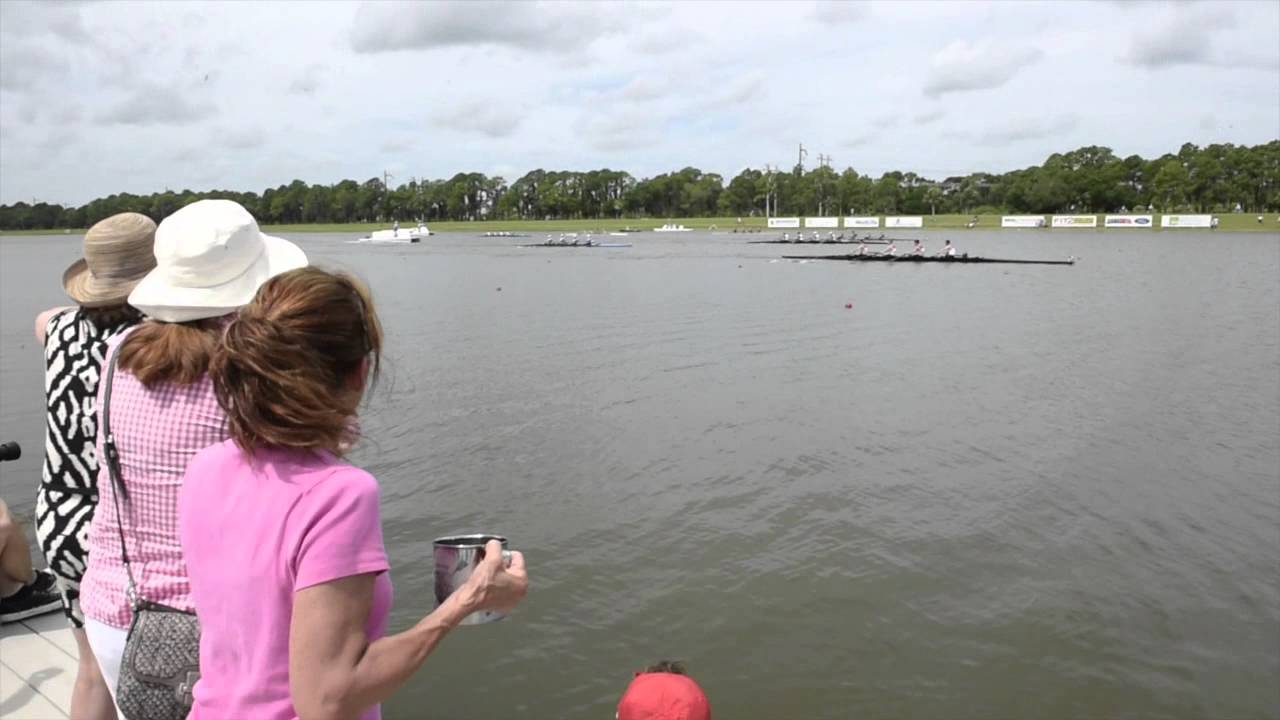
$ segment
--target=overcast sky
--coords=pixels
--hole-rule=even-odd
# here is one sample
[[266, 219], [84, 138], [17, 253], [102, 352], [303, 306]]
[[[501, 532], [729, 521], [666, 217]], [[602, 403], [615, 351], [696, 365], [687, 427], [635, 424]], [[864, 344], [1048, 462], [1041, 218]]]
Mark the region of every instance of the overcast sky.
[[937, 178], [979, 170], [1003, 171], [1038, 163], [1051, 153], [1094, 143], [1149, 157], [1176, 150], [1182, 142], [1258, 144], [1280, 137], [1280, 2], [1147, 2], [651, 3], [196, 3], [26, 3], [0, 1], [0, 202], [41, 200], [77, 204], [111, 193], [216, 188], [257, 191], [294, 180], [326, 183], [392, 173], [396, 182], [476, 170], [514, 180], [529, 169], [622, 169], [643, 177], [692, 165], [731, 176], [747, 166], [793, 166], [799, 141], [810, 149], [807, 165], [828, 154], [834, 166], [874, 174], [901, 168]]

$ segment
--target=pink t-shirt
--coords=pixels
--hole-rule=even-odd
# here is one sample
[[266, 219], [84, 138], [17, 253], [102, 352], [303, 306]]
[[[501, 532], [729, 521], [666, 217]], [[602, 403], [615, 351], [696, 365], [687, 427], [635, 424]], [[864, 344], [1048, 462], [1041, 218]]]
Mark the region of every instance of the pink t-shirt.
[[[378, 573], [366, 629], [370, 642], [384, 635], [392, 602], [392, 591], [381, 531], [378, 484], [371, 475], [326, 453], [260, 450], [251, 458], [228, 440], [202, 450], [188, 465], [179, 501], [179, 529], [194, 605], [201, 624], [201, 677], [194, 690], [195, 701], [190, 720], [297, 720], [289, 689], [289, 640], [294, 594], [301, 589], [357, 574]], [[362, 716], [362, 720], [375, 720], [381, 716], [377, 705]]]

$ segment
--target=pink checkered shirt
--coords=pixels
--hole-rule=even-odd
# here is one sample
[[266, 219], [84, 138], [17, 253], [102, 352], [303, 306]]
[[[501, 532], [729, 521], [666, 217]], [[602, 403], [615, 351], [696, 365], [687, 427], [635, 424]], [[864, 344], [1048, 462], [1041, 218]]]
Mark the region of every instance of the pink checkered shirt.
[[[148, 389], [129, 372], [117, 369], [113, 382], [110, 415], [111, 428], [119, 452], [121, 473], [129, 497], [119, 505], [130, 559], [140, 598], [179, 609], [193, 611], [188, 580], [179, 542], [177, 503], [186, 465], [199, 450], [228, 438], [225, 415], [218, 405], [209, 377], [187, 386], [165, 383]], [[106, 462], [99, 463], [99, 503], [88, 534], [89, 562], [81, 587], [80, 600], [85, 617], [119, 628], [129, 628], [133, 613], [126, 598], [127, 578], [122, 562], [115, 506], [116, 497]], [[114, 355], [125, 333], [109, 342], [106, 358]], [[102, 458], [102, 436], [99, 432], [97, 451]], [[99, 408], [104, 383], [99, 383]]]

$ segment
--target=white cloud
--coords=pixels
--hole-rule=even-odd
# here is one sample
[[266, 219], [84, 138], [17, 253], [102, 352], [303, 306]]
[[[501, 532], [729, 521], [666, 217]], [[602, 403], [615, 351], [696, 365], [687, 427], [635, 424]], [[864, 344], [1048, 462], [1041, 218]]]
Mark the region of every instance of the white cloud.
[[590, 143], [593, 148], [605, 152], [613, 152], [643, 148], [650, 146], [655, 142], [655, 130], [658, 122], [652, 113], [634, 109], [623, 108], [606, 110], [602, 112], [589, 112], [579, 119], [577, 126], [579, 131]]
[[868, 145], [875, 141], [878, 136], [876, 133], [867, 132], [858, 135], [844, 141], [842, 145], [847, 148], [856, 148]]
[[261, 127], [249, 127], [247, 128], [224, 128], [217, 131], [214, 138], [218, 146], [237, 150], [258, 148], [266, 142], [266, 135]]
[[358, 53], [379, 53], [400, 50], [421, 50], [454, 46], [481, 45], [506, 46], [530, 50], [568, 52], [618, 28], [621, 14], [617, 7], [590, 3], [557, 4], [527, 0], [478, 0], [474, 2], [368, 2], [359, 7], [351, 35], [352, 48]]
[[660, 78], [650, 74], [646, 74], [633, 79], [622, 88], [620, 95], [627, 100], [641, 102], [660, 99], [668, 94], [671, 81], [667, 78]]
[[398, 138], [390, 139], [381, 143], [380, 148], [381, 152], [388, 154], [399, 154], [413, 148], [415, 144], [413, 139], [408, 137], [400, 137]]
[[1004, 85], [1015, 75], [1038, 61], [1044, 54], [1038, 49], [991, 42], [974, 43], [958, 40], [949, 44], [933, 55], [931, 72], [924, 86], [924, 93], [931, 97], [939, 97], [945, 93], [993, 89]]
[[913, 116], [912, 121], [917, 125], [926, 125], [931, 124], [942, 118], [944, 114], [943, 110], [938, 109], [918, 113]]
[[314, 95], [321, 85], [323, 76], [327, 69], [323, 64], [314, 63], [309, 65], [291, 81], [288, 87], [288, 92], [292, 94], [307, 95]]
[[854, 0], [821, 0], [816, 2], [813, 11], [814, 18], [821, 23], [828, 24], [846, 24], [860, 21], [866, 18], [868, 14], [866, 3]]
[[437, 111], [432, 117], [432, 121], [435, 126], [467, 134], [476, 134], [491, 138], [499, 138], [511, 135], [519, 126], [522, 120], [522, 114], [519, 109], [510, 105], [483, 100], [455, 104]]
[[[349, 0], [279, 3], [28, 3], [0, 0], [0, 203], [33, 198], [77, 204], [116, 192], [148, 193], [166, 187], [261, 189], [293, 181], [363, 180], [387, 170], [399, 178], [439, 178], [502, 166], [507, 177], [534, 169], [613, 167], [646, 177], [691, 165], [730, 176], [747, 166], [793, 166], [798, 141], [810, 149], [809, 164], [822, 152], [864, 172], [913, 171], [933, 177], [1025, 167], [1082, 144], [1106, 144], [1120, 155], [1160, 156], [1187, 141], [1255, 144], [1275, 139], [1280, 122], [1280, 2], [1151, 3], [1135, 9], [1106, 3], [894, 2], [843, 4], [732, 2], [467, 4], [447, 2], [361, 5]], [[1184, 17], [1203, 18], [1208, 48], [1195, 63], [1134, 64], [1130, 40], [1095, 28], [1179, 29]], [[1158, 48], [1148, 45], [1138, 57], [1161, 58]], [[1217, 117], [1216, 126], [1201, 126], [1206, 112]]]
[[1214, 49], [1214, 35], [1219, 31], [1233, 26], [1237, 20], [1229, 7], [1216, 5], [1201, 8], [1186, 4], [1170, 4], [1167, 14], [1151, 23], [1147, 31], [1133, 34], [1126, 60], [1135, 65], [1148, 68], [1161, 68], [1182, 65], [1213, 64], [1216, 56]]
[[44, 85], [58, 82], [70, 71], [70, 65], [65, 56], [48, 46], [25, 42], [16, 38], [0, 40], [0, 90], [15, 92], [28, 91]]
[[735, 106], [749, 103], [758, 99], [763, 95], [765, 88], [763, 81], [757, 77], [742, 80], [724, 94], [717, 98], [716, 102], [722, 105]]
[[97, 115], [95, 119], [101, 123], [121, 125], [185, 125], [199, 122], [214, 115], [217, 111], [210, 105], [191, 101], [182, 93], [174, 89], [143, 83], [131, 91], [122, 99], [114, 103], [107, 109]]
[[985, 129], [977, 135], [976, 142], [981, 145], [1001, 145], [1064, 135], [1075, 129], [1078, 123], [1076, 115], [1067, 114], [1055, 117], [1025, 117], [1003, 122]]

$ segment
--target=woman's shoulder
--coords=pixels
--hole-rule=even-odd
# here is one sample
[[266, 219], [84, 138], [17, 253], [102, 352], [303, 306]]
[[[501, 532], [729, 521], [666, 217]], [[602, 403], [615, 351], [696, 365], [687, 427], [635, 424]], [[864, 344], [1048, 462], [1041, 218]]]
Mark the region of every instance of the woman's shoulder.
[[330, 456], [319, 458], [316, 464], [310, 465], [305, 473], [306, 478], [302, 493], [311, 504], [344, 506], [371, 503], [376, 507], [379, 497], [379, 485], [375, 477], [365, 470]]
[[74, 325], [79, 315], [79, 308], [72, 306], [63, 306], [48, 309], [38, 314], [35, 320], [35, 335], [42, 345], [47, 344], [49, 338], [57, 336], [62, 328], [68, 325]]

